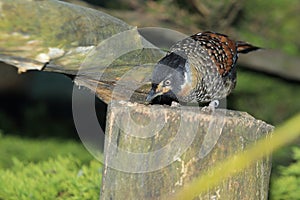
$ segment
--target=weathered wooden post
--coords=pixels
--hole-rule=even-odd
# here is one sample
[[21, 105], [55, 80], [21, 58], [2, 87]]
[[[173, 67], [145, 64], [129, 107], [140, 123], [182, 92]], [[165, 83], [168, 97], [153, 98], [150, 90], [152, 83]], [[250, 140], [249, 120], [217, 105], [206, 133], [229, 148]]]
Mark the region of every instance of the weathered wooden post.
[[[218, 109], [214, 112], [206, 111], [196, 107], [179, 107], [147, 106], [125, 102], [112, 102], [109, 106], [107, 119], [105, 147], [105, 165], [100, 199], [106, 200], [137, 199], [167, 199], [192, 179], [204, 173], [218, 161], [223, 160], [227, 157], [243, 150], [250, 144], [255, 143], [259, 138], [269, 137], [273, 127], [243, 112]], [[267, 199], [269, 179], [271, 165], [270, 157], [258, 161], [239, 174], [223, 181], [218, 186], [199, 197], [199, 199]]]

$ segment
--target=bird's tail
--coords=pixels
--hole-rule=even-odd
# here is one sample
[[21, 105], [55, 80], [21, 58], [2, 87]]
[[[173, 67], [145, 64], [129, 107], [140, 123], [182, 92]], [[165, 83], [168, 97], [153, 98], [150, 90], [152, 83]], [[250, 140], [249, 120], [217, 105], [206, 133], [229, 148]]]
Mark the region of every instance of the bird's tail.
[[236, 44], [237, 48], [237, 52], [240, 53], [246, 53], [260, 49], [262, 48], [255, 46], [254, 46], [248, 43], [241, 41], [237, 41]]

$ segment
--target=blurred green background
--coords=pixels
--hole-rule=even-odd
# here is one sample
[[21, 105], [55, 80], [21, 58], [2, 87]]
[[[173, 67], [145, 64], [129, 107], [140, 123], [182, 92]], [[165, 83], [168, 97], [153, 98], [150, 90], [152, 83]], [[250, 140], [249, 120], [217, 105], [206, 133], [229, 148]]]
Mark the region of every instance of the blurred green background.
[[[37, 199], [42, 198], [37, 194], [17, 193], [23, 184], [12, 184], [7, 188], [7, 180], [29, 182], [27, 190], [33, 188], [47, 191], [49, 196], [55, 196], [59, 199], [71, 199], [75, 196], [82, 199], [98, 198], [101, 179], [101, 164], [94, 160], [81, 144], [73, 123], [71, 102], [73, 85], [71, 80], [63, 75], [49, 73], [31, 72], [18, 75], [15, 68], [1, 63], [0, 74], [6, 74], [0, 80], [0, 199], [6, 199], [9, 195], [17, 195], [18, 199], [27, 199], [28, 195], [33, 195]], [[106, 12], [123, 20], [129, 24], [141, 27], [161, 27], [173, 29], [189, 35], [202, 30], [211, 30], [225, 33], [240, 40], [244, 40], [267, 49], [277, 49], [285, 55], [289, 64], [288, 56], [300, 57], [300, 41], [298, 37], [300, 30], [300, 1], [292, 0], [241, 1], [237, 0], [160, 0], [154, 1], [136, 0], [113, 0], [107, 1], [89, 0], [85, 1], [73, 0], [68, 0], [68, 2], [90, 7]], [[271, 73], [266, 73], [239, 66], [237, 87], [227, 100], [229, 109], [245, 111], [257, 118], [276, 126], [300, 111], [300, 79], [291, 80]], [[273, 168], [272, 173], [270, 199], [300, 199], [300, 180], [300, 138], [288, 146], [280, 150], [273, 155]], [[63, 177], [75, 177], [67, 185], [55, 188], [46, 187], [47, 183], [33, 184], [34, 177], [32, 173], [27, 172], [28, 168], [37, 173], [46, 173], [55, 180], [59, 181]], [[96, 107], [103, 130], [104, 130], [106, 106], [98, 100]], [[38, 171], [42, 167], [57, 166], [53, 173]], [[62, 175], [57, 175], [56, 171], [60, 171]], [[63, 167], [68, 164], [72, 167]], [[57, 183], [53, 181], [53, 186]], [[84, 183], [85, 187], [81, 188]]]

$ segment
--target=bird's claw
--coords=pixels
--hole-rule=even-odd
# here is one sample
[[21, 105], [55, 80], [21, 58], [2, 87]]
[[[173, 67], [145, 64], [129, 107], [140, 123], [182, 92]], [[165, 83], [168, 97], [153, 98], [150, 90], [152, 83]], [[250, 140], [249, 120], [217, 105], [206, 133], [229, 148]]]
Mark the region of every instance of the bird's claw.
[[219, 100], [214, 100], [209, 103], [209, 107], [211, 107], [213, 109], [217, 108], [219, 105]]
[[172, 107], [180, 107], [180, 104], [178, 102], [174, 101], [172, 101], [171, 106]]
[[209, 105], [202, 108], [203, 111], [207, 111], [214, 112], [215, 110], [219, 105], [219, 100], [214, 100], [210, 102]]

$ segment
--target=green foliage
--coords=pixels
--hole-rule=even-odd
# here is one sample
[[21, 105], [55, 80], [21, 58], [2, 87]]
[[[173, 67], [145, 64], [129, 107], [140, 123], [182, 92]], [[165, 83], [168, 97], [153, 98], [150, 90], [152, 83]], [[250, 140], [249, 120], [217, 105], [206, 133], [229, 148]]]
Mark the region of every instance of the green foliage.
[[300, 91], [300, 85], [296, 83], [292, 83], [281, 79], [267, 76], [260, 73], [239, 69], [238, 74], [237, 86], [233, 92], [228, 99], [228, 107], [231, 109], [245, 111], [256, 117], [255, 118], [264, 120], [273, 125], [281, 124], [282, 122], [295, 114], [300, 111], [300, 93], [295, 91]]
[[81, 144], [70, 140], [60, 140], [54, 139], [42, 140], [21, 138], [13, 136], [7, 136], [1, 135], [0, 131], [0, 168], [9, 168], [13, 166], [13, 159], [22, 161], [24, 163], [33, 162], [37, 163], [43, 161], [56, 157], [59, 155], [64, 156], [71, 155], [75, 157], [83, 163], [87, 163], [92, 160], [92, 157]]
[[267, 0], [263, 1], [259, 0], [253, 0], [251, 1], [245, 1], [245, 6], [243, 12], [243, 16], [240, 21], [239, 28], [246, 38], [255, 43], [259, 44], [268, 48], [278, 48], [283, 50], [291, 54], [299, 54], [300, 40], [299, 42], [298, 35], [300, 27], [300, 15], [298, 14], [300, 7], [300, 1], [290, 0], [283, 1], [281, 0]]
[[91, 155], [87, 152], [81, 144], [73, 141], [49, 139], [47, 140], [38, 140], [22, 138], [13, 136], [3, 135], [0, 130], [0, 199], [10, 200], [35, 199], [98, 199], [100, 190], [102, 166], [99, 162], [93, 159]]
[[13, 200], [23, 200], [31, 199], [35, 200], [50, 199], [98, 199], [99, 197], [101, 178], [101, 169], [102, 167], [100, 163], [94, 160], [87, 165], [83, 165], [79, 159], [71, 156], [65, 156], [63, 157], [59, 156], [56, 158], [41, 162], [37, 164], [32, 163], [26, 164], [17, 159], [13, 159], [13, 166], [8, 170], [0, 169], [0, 199]]
[[299, 200], [300, 198], [300, 149], [299, 147], [295, 147], [294, 149], [293, 147], [293, 157], [295, 162], [291, 164], [288, 166], [279, 166], [279, 174], [272, 177], [273, 181], [271, 182], [270, 199], [273, 200], [287, 200], [285, 199]]

